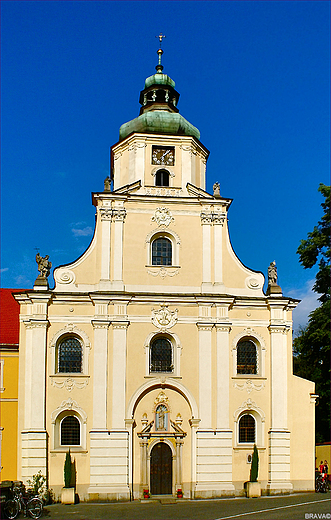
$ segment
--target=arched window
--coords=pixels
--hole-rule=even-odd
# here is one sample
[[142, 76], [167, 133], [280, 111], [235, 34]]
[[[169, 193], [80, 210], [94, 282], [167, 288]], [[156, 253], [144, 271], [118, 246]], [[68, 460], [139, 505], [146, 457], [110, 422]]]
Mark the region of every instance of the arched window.
[[158, 170], [155, 175], [155, 186], [159, 186], [168, 187], [169, 185], [169, 173], [167, 170], [163, 169], [159, 170]]
[[152, 265], [172, 265], [172, 245], [171, 241], [167, 238], [162, 237], [155, 239], [152, 243]]
[[63, 373], [76, 373], [82, 372], [82, 347], [80, 341], [75, 337], [67, 337], [60, 342], [58, 346], [58, 372]]
[[255, 443], [256, 436], [255, 427], [255, 421], [251, 414], [245, 414], [240, 418], [239, 423], [239, 443]]
[[171, 342], [165, 338], [157, 338], [152, 342], [150, 350], [150, 372], [173, 372], [173, 351]]
[[80, 437], [80, 421], [74, 416], [70, 415], [63, 418], [61, 425], [61, 446], [65, 446], [80, 445], [81, 442]]
[[257, 374], [257, 351], [255, 343], [250, 340], [243, 340], [238, 343], [237, 350], [237, 374]]

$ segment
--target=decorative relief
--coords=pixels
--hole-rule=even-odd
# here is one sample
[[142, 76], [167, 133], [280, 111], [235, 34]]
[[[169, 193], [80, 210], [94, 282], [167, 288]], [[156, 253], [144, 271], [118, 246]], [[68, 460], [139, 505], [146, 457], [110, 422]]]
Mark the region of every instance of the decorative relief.
[[51, 380], [52, 385], [55, 387], [60, 388], [64, 388], [68, 391], [70, 392], [76, 387], [77, 389], [81, 389], [85, 388], [88, 384], [89, 380], [88, 378], [84, 378], [82, 381], [80, 377], [78, 380], [71, 377], [67, 377], [64, 381], [59, 381], [53, 378]]
[[112, 219], [115, 221], [119, 221], [124, 222], [126, 215], [126, 210], [124, 209], [113, 209], [112, 212]]
[[103, 221], [111, 221], [109, 220], [116, 221], [120, 221], [124, 222], [126, 215], [126, 210], [124, 209], [114, 209], [103, 207], [99, 208], [102, 222]]
[[133, 150], [136, 154], [137, 150], [138, 149], [145, 148], [147, 145], [147, 143], [136, 143], [137, 142], [133, 143], [133, 144], [129, 146], [128, 150], [131, 151]]
[[265, 383], [263, 381], [261, 384], [257, 384], [255, 383], [251, 380], [247, 380], [242, 384], [241, 384], [237, 382], [234, 383], [234, 387], [240, 390], [246, 390], [249, 395], [252, 391], [253, 390], [259, 391], [263, 389], [265, 387]]
[[162, 266], [162, 267], [153, 270], [153, 271], [148, 269], [147, 272], [149, 274], [156, 277], [156, 276], [160, 276], [163, 279], [167, 276], [173, 277], [179, 273], [179, 269], [172, 270], [172, 271], [169, 269], [167, 269]]
[[258, 407], [256, 403], [249, 398], [248, 397], [247, 401], [244, 401], [240, 407], [235, 411], [233, 415], [236, 422], [238, 418], [243, 411], [250, 410], [254, 410], [259, 413], [262, 422], [265, 422], [265, 415], [262, 409]]
[[78, 405], [78, 403], [71, 398], [67, 399], [69, 400], [64, 400], [57, 409], [53, 411], [51, 415], [51, 419], [52, 423], [55, 423], [57, 417], [61, 412], [69, 410], [73, 410], [79, 413], [85, 424], [87, 420], [87, 415], [83, 409]]
[[181, 189], [172, 188], [160, 187], [146, 187], [145, 189], [145, 193], [146, 195], [161, 196], [169, 196], [180, 197], [182, 193]]
[[55, 333], [50, 342], [49, 347], [55, 347], [58, 340], [61, 336], [67, 333], [72, 333], [72, 332], [78, 335], [83, 341], [85, 347], [90, 348], [91, 348], [91, 345], [88, 337], [86, 333], [82, 330], [77, 327], [72, 323], [68, 323], [61, 329], [56, 333]]
[[67, 284], [74, 283], [75, 281], [75, 276], [74, 272], [68, 269], [59, 269], [54, 272], [54, 277], [56, 281], [57, 282], [61, 284]]
[[248, 288], [256, 290], [261, 288], [262, 286], [261, 282], [257, 278], [251, 277], [247, 277], [245, 281], [246, 285]]
[[112, 219], [112, 209], [110, 208], [100, 207], [102, 208], [99, 208], [100, 213], [102, 222], [103, 221], [108, 221]]
[[177, 322], [178, 318], [177, 313], [178, 315], [178, 310], [170, 311], [167, 305], [162, 304], [160, 310], [156, 310], [152, 309], [153, 316], [152, 317], [152, 323], [157, 327], [163, 330], [173, 327]]
[[223, 225], [226, 219], [226, 215], [225, 213], [217, 212], [201, 212], [200, 215], [201, 220], [201, 224], [218, 224]]
[[169, 226], [172, 221], [174, 221], [174, 217], [173, 219], [171, 212], [168, 209], [164, 207], [159, 207], [161, 208], [157, 208], [154, 215], [151, 219], [152, 222], [156, 222], [158, 226]]
[[169, 400], [164, 391], [160, 391], [154, 402], [153, 411], [154, 412], [159, 404], [166, 404], [169, 408], [169, 404], [168, 402]]

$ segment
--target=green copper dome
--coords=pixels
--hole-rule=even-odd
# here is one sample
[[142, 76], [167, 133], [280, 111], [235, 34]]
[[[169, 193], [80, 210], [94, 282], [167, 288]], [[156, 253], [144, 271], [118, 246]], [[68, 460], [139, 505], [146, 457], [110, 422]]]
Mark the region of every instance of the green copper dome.
[[200, 131], [190, 123], [182, 116], [179, 113], [175, 113], [164, 110], [157, 110], [153, 111], [151, 110], [144, 113], [138, 117], [124, 124], [120, 128], [120, 141], [133, 132], [144, 133], [155, 133], [192, 136], [200, 139]]
[[146, 78], [144, 89], [140, 93], [139, 101], [141, 105], [140, 114], [137, 118], [121, 125], [119, 135], [120, 140], [124, 139], [133, 132], [144, 133], [182, 135], [191, 136], [200, 139], [200, 131], [190, 123], [182, 116], [179, 113], [177, 106], [179, 98], [179, 94], [175, 89], [175, 82], [167, 75], [162, 72], [161, 57], [163, 53], [161, 48], [157, 51], [159, 56], [159, 62], [156, 68], [156, 73]]
[[157, 73], [145, 79], [145, 89], [153, 85], [169, 85], [174, 88], [175, 87], [175, 83], [168, 75], [161, 73]]

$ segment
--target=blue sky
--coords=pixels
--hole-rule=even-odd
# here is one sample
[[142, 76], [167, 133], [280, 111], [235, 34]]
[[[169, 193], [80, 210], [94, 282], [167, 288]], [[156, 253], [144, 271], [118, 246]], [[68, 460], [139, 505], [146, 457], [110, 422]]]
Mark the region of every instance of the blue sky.
[[210, 192], [216, 179], [221, 183], [221, 195], [234, 199], [229, 214], [230, 236], [235, 252], [246, 266], [266, 273], [269, 263], [276, 259], [280, 284], [284, 295], [303, 299], [294, 315], [295, 327], [305, 324], [308, 312], [316, 306], [316, 298], [311, 289], [316, 271], [302, 269], [296, 252], [298, 245], [320, 218], [322, 197], [317, 191], [320, 181], [329, 185], [329, 94], [330, 2], [315, 1], [129, 1], [2, 1], [2, 82], [1, 86], [2, 112], [2, 255], [1, 266], [3, 287], [31, 288], [38, 273], [35, 257], [37, 247], [42, 255], [48, 254], [54, 266], [71, 262], [83, 252], [90, 242], [94, 226], [94, 208], [91, 203], [91, 192], [103, 190], [103, 181], [109, 172], [109, 147], [118, 140], [119, 125], [139, 115], [138, 99], [146, 77], [154, 73], [157, 61], [158, 33], [165, 33], [163, 69], [175, 82], [180, 95], [179, 112], [200, 130], [202, 143], [211, 151], [207, 166], [207, 188]]

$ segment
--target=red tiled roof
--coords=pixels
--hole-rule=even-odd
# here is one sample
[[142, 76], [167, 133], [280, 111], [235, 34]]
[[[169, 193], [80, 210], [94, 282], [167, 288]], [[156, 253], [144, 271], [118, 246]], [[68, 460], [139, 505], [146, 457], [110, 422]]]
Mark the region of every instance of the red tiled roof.
[[14, 298], [12, 294], [14, 292], [20, 292], [24, 289], [0, 289], [0, 344], [19, 344], [19, 313], [20, 307], [18, 302]]

